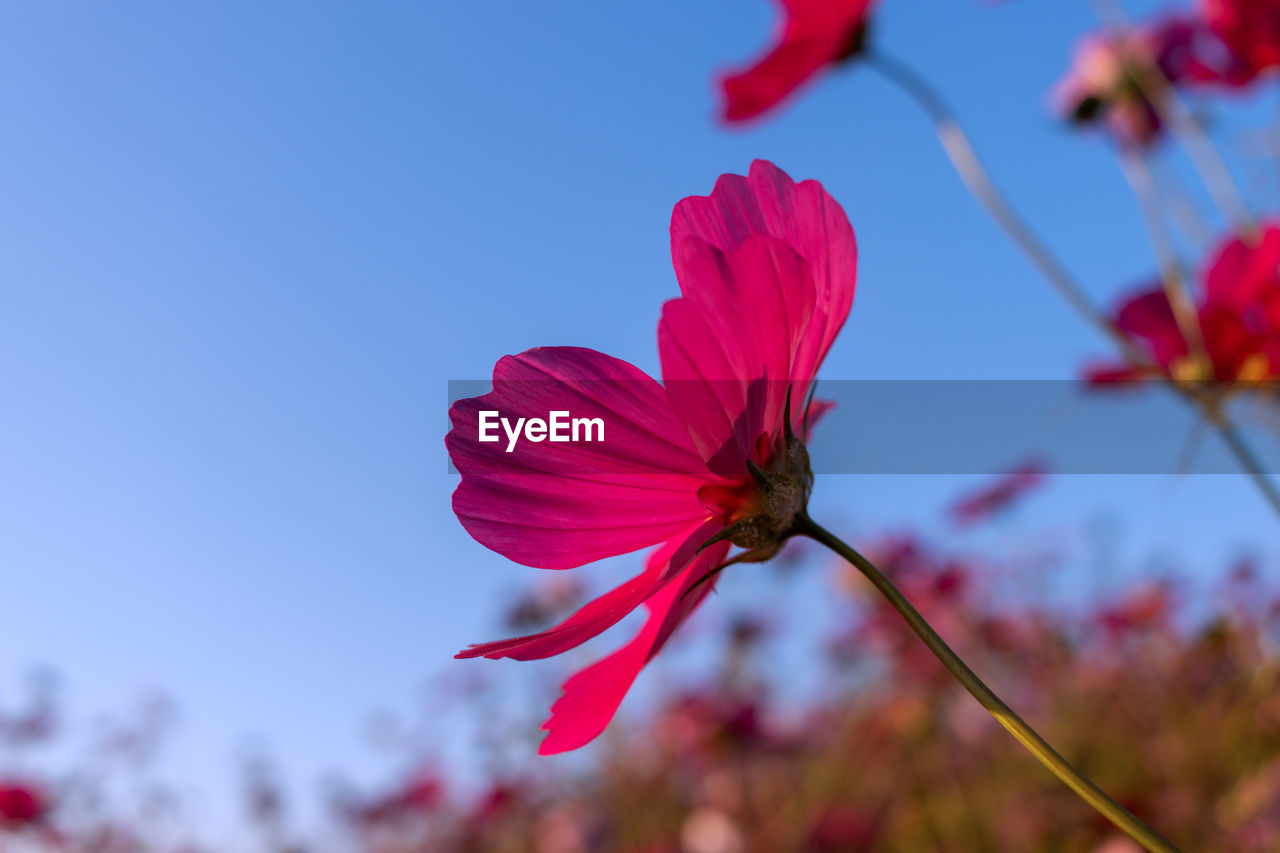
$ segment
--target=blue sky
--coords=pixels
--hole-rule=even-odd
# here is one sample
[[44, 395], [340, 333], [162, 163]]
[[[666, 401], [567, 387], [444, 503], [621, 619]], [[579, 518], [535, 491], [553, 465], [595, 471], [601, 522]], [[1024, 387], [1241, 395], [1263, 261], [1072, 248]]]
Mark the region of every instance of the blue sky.
[[[368, 765], [360, 724], [373, 709], [411, 705], [425, 678], [451, 666], [458, 647], [495, 636], [500, 607], [532, 574], [475, 545], [451, 515], [444, 449], [447, 380], [485, 378], [498, 356], [549, 343], [595, 347], [657, 372], [655, 329], [661, 302], [676, 293], [666, 234], [672, 204], [764, 156], [799, 178], [819, 178], [847, 209], [861, 245], [859, 293], [851, 319], [823, 371], [828, 378], [1068, 378], [1104, 345], [1067, 310], [965, 195], [917, 109], [867, 71], [832, 74], [771, 120], [741, 132], [715, 124], [712, 72], [756, 53], [774, 26], [769, 2], [219, 3], [9, 4], [0, 14], [0, 647], [0, 706], [29, 666], [46, 663], [63, 672], [74, 711], [118, 709], [151, 684], [171, 692], [183, 709], [172, 765], [205, 789], [212, 815], [242, 738], [257, 734], [304, 785], [328, 767]], [[941, 81], [997, 177], [1097, 297], [1109, 301], [1153, 266], [1137, 207], [1104, 144], [1060, 129], [1045, 111], [1045, 93], [1065, 68], [1073, 38], [1094, 26], [1086, 3], [886, 3], [876, 33], [883, 46]], [[1277, 523], [1240, 477], [1061, 478], [1023, 512], [1018, 531], [1116, 518], [1135, 561], [1162, 554], [1207, 571], [1240, 548], [1273, 549]], [[850, 520], [852, 533], [917, 522], [932, 531], [960, 479], [843, 477], [823, 481], [813, 510]], [[1221, 130], [1229, 146], [1243, 146], [1251, 114], [1244, 110]], [[971, 539], [999, 547], [1009, 527]], [[614, 633], [590, 648], [599, 653], [622, 639]]]

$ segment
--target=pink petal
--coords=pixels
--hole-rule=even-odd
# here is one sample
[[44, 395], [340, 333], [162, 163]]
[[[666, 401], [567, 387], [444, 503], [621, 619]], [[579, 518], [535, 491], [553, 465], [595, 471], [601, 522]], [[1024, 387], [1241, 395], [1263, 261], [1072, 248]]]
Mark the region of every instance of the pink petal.
[[596, 636], [622, 619], [661, 588], [692, 561], [696, 549], [724, 526], [718, 519], [700, 525], [685, 535], [671, 539], [653, 552], [647, 559], [644, 572], [587, 604], [554, 628], [536, 634], [471, 646], [454, 657], [461, 658], [487, 657], [492, 659], [509, 658], [520, 660], [541, 659], [562, 653]]
[[[453, 497], [453, 509], [466, 529], [478, 542], [517, 562], [540, 568], [570, 568], [665, 541], [706, 518], [696, 492], [708, 476], [681, 423], [673, 416], [666, 389], [632, 365], [591, 350], [567, 347], [538, 348], [500, 360], [494, 369], [492, 393], [456, 402], [450, 412], [452, 428], [446, 440], [451, 459], [463, 478]], [[478, 412], [491, 409], [512, 420], [521, 417], [547, 418], [550, 411], [569, 411], [572, 417], [602, 418], [605, 426], [604, 442], [550, 443], [521, 440], [510, 454], [501, 428], [499, 442], [478, 442]]]
[[775, 46], [745, 69], [721, 76], [724, 99], [723, 116], [727, 121], [734, 122], [752, 118], [777, 105], [826, 65], [835, 63], [847, 56], [856, 30], [864, 23], [870, 0], [781, 0], [785, 19]]
[[1145, 342], [1148, 350], [1160, 365], [1166, 367], [1178, 358], [1187, 354], [1187, 347], [1167, 298], [1162, 288], [1142, 293], [1126, 301], [1117, 312], [1116, 325], [1122, 331]]
[[1047, 475], [1047, 468], [1041, 460], [1032, 460], [997, 477], [975, 490], [964, 495], [950, 506], [949, 513], [955, 522], [962, 525], [972, 524], [987, 518], [1006, 508], [1027, 493], [1043, 483]]
[[809, 265], [784, 243], [766, 235], [754, 235], [735, 248], [723, 251], [697, 238], [687, 238], [675, 248], [676, 273], [686, 296], [666, 303], [659, 329], [659, 346], [664, 378], [674, 410], [685, 422], [696, 449], [712, 470], [725, 476], [740, 476], [762, 433], [775, 434], [780, 425], [785, 398], [793, 377], [796, 353], [813, 313], [815, 293]]
[[668, 584], [645, 603], [650, 615], [643, 628], [633, 640], [611, 655], [581, 671], [566, 681], [561, 697], [553, 704], [551, 716], [542, 727], [549, 733], [539, 748], [539, 754], [548, 755], [576, 749], [596, 738], [608, 725], [643, 666], [655, 656], [676, 629], [702, 601], [715, 585], [716, 577], [693, 588], [700, 579], [722, 562], [728, 550], [727, 543], [717, 543], [706, 550], [684, 571], [678, 582]]
[[1239, 310], [1266, 300], [1273, 300], [1280, 296], [1280, 228], [1270, 227], [1262, 231], [1255, 243], [1251, 245], [1238, 238], [1227, 242], [1219, 248], [1204, 275], [1206, 300], [1213, 303], [1229, 305]]
[[1147, 377], [1141, 372], [1123, 363], [1109, 363], [1099, 362], [1085, 367], [1083, 371], [1084, 380], [1089, 384], [1094, 386], [1125, 385]]
[[722, 114], [726, 121], [735, 122], [753, 118], [778, 105], [838, 54], [840, 45], [827, 38], [809, 38], [784, 40], [745, 70], [723, 75], [720, 81], [723, 94]]
[[[719, 179], [709, 197], [689, 197], [678, 203], [672, 215], [671, 230], [673, 258], [678, 257], [687, 238], [694, 237], [728, 252], [757, 235], [763, 234], [785, 243], [807, 263], [814, 283], [792, 282], [796, 286], [815, 287], [813, 314], [805, 321], [791, 376], [793, 380], [812, 380], [850, 312], [856, 288], [857, 250], [854, 232], [842, 207], [814, 180], [797, 184], [784, 172], [768, 161], [754, 161], [747, 177], [726, 174]], [[687, 296], [698, 281], [681, 281], [682, 293]], [[794, 391], [803, 400], [807, 386]]]

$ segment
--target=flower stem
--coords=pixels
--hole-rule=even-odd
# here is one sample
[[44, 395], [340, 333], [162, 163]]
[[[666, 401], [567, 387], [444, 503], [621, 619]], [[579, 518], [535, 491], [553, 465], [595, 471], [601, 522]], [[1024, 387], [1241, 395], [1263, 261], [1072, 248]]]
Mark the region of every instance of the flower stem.
[[[909, 66], [881, 52], [869, 51], [862, 55], [862, 62], [872, 68], [914, 100], [929, 115], [942, 146], [957, 173], [972, 195], [1046, 279], [1084, 320], [1115, 341], [1126, 360], [1136, 368], [1151, 368], [1151, 362], [1113, 322], [1095, 307], [1075, 278], [1048, 248], [992, 181], [962, 126], [944, 99], [928, 81]], [[1213, 417], [1213, 412], [1195, 395], [1185, 395], [1212, 419], [1229, 447], [1268, 502], [1280, 513], [1280, 492], [1267, 475], [1240, 435]]]
[[1234, 423], [1223, 412], [1219, 411], [1211, 415], [1211, 419], [1227, 446], [1276, 512], [1280, 515], [1280, 491]]
[[1051, 772], [1100, 813], [1151, 853], [1176, 853], [1179, 849], [1114, 800], [1067, 761], [989, 688], [942, 639], [891, 581], [860, 553], [805, 515], [799, 522], [798, 532], [824, 545], [857, 567], [901, 615], [939, 660], [986, 710]]
[[[1150, 63], [1136, 69], [1135, 80], [1144, 97], [1181, 144], [1203, 181], [1207, 190], [1224, 217], [1246, 237], [1256, 233], [1251, 214], [1242, 194], [1216, 146], [1179, 95], [1173, 83], [1156, 63]], [[1090, 0], [1096, 15], [1109, 33], [1121, 39], [1133, 34], [1135, 30], [1120, 0]]]
[[1120, 152], [1121, 165], [1138, 201], [1157, 262], [1164, 291], [1180, 331], [1199, 367], [1207, 371], [1213, 370], [1201, 327], [1197, 310], [1186, 285], [1184, 271], [1173, 238], [1163, 220], [1163, 207], [1154, 178], [1143, 155], [1135, 151], [1125, 149]]
[[1113, 339], [1134, 363], [1145, 363], [1150, 360], [1135, 349], [1131, 341], [1092, 302], [1075, 278], [1049, 249], [993, 182], [958, 119], [942, 97], [927, 80], [903, 62], [877, 51], [868, 51], [860, 60], [909, 96], [928, 114], [943, 149], [958, 175], [974, 198], [1063, 298], [1084, 320]]

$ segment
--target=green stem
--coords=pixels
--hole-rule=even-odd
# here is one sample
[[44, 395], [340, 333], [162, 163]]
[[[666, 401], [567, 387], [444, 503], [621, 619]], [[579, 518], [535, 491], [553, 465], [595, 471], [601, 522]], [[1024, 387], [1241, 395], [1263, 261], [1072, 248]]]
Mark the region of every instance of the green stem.
[[1149, 360], [1133, 346], [1132, 342], [1111, 320], [1095, 307], [1082, 286], [1007, 199], [991, 178], [959, 120], [941, 95], [924, 77], [909, 66], [885, 53], [868, 51], [860, 61], [911, 98], [928, 115], [945, 154], [968, 191], [984, 210], [1076, 313], [1088, 323], [1113, 339], [1129, 360], [1137, 365]]
[[1236, 426], [1222, 411], [1211, 417], [1219, 433], [1230, 450], [1276, 512], [1280, 515], [1280, 492], [1262, 464]]
[[[961, 124], [945, 100], [927, 79], [906, 64], [882, 52], [868, 52], [860, 60], [914, 100], [928, 115], [946, 155], [972, 196], [1067, 302], [1082, 318], [1114, 341], [1127, 361], [1136, 368], [1152, 368], [1151, 359], [1136, 347], [1131, 339], [1093, 305], [1083, 288], [1006, 198], [988, 174]], [[1244, 441], [1234, 429], [1215, 422], [1229, 447], [1273, 508], [1280, 514], [1280, 491], [1262, 469]], [[1202, 401], [1194, 395], [1186, 395], [1194, 404], [1203, 408]], [[1207, 417], [1213, 414], [1209, 409], [1204, 409]]]
[[984, 708], [1052, 773], [1095, 809], [1151, 853], [1178, 853], [1178, 849], [1154, 830], [1114, 800], [1067, 761], [991, 690], [940, 637], [891, 581], [860, 553], [805, 515], [798, 523], [798, 532], [824, 545], [857, 567], [903, 617], [909, 625], [940, 661]]

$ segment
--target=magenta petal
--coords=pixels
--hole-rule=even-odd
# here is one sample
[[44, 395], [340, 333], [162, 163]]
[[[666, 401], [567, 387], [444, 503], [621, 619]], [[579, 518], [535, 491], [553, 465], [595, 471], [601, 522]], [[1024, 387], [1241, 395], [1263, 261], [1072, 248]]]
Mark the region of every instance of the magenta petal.
[[582, 644], [618, 622], [661, 588], [693, 560], [698, 547], [717, 532], [723, 526], [717, 519], [665, 543], [648, 557], [644, 572], [585, 605], [554, 628], [536, 634], [471, 646], [454, 656], [458, 658], [484, 657], [493, 659], [506, 658], [529, 660], [554, 656]]
[[1167, 366], [1175, 360], [1187, 354], [1188, 349], [1166, 295], [1161, 288], [1138, 294], [1123, 304], [1117, 313], [1116, 325], [1124, 333], [1144, 340], [1149, 351], [1160, 365]]
[[[673, 414], [666, 389], [632, 365], [591, 350], [565, 347], [537, 348], [499, 361], [495, 367], [491, 394], [456, 402], [450, 412], [452, 427], [445, 444], [463, 480], [453, 495], [453, 509], [466, 529], [477, 541], [517, 562], [540, 568], [570, 568], [658, 543], [682, 533], [707, 515], [696, 496], [707, 470], [693, 450], [686, 431]], [[483, 443], [478, 440], [478, 413], [490, 409], [512, 420], [521, 417], [547, 418], [550, 411], [569, 411], [572, 417], [601, 418], [605, 425], [604, 442], [561, 443], [520, 441], [511, 453], [501, 429], [499, 442]]]
[[796, 355], [813, 315], [815, 291], [809, 265], [783, 241], [758, 233], [731, 250], [721, 250], [698, 238], [687, 238], [674, 248], [676, 271], [685, 297], [666, 303], [659, 329], [659, 347], [667, 389], [675, 411], [685, 423], [697, 451], [717, 474], [740, 477], [744, 460], [754, 449], [761, 433], [774, 434], [780, 425], [787, 389], [794, 384], [793, 394], [803, 394], [813, 376], [796, 376]]
[[[772, 162], [755, 160], [747, 177], [726, 174], [718, 180], [710, 196], [685, 198], [674, 209], [671, 225], [673, 258], [686, 238], [695, 237], [727, 252], [761, 233], [786, 244], [809, 264], [816, 290], [814, 311], [805, 328], [795, 362], [795, 376], [812, 379], [849, 313], [856, 288], [857, 250], [854, 232], [842, 207], [815, 180], [796, 183]], [[682, 293], [697, 283], [681, 281]]]
[[783, 41], [752, 65], [744, 70], [722, 76], [720, 80], [724, 98], [723, 113], [725, 120], [732, 122], [753, 118], [779, 104], [824, 66], [832, 61], [840, 46], [829, 39], [812, 38]]
[[1219, 247], [1204, 273], [1206, 302], [1228, 306], [1238, 310], [1268, 299], [1274, 299], [1280, 286], [1280, 227], [1265, 227], [1256, 238], [1256, 243], [1251, 245], [1238, 238], [1230, 240]]
[[701, 602], [714, 586], [715, 578], [694, 587], [706, 573], [720, 564], [729, 549], [726, 543], [717, 543], [706, 550], [683, 572], [678, 583], [670, 583], [645, 603], [649, 615], [645, 625], [634, 639], [613, 654], [579, 672], [565, 682], [561, 697], [553, 704], [551, 716], [542, 727], [549, 733], [540, 746], [539, 753], [545, 756], [580, 748], [604, 731], [642, 668], [662, 647], [676, 629]]
[[855, 32], [865, 19], [870, 3], [866, 0], [780, 0], [786, 17], [775, 47], [744, 70], [721, 77], [724, 96], [723, 118], [731, 122], [752, 118], [777, 105], [824, 66], [838, 62], [848, 52]]

